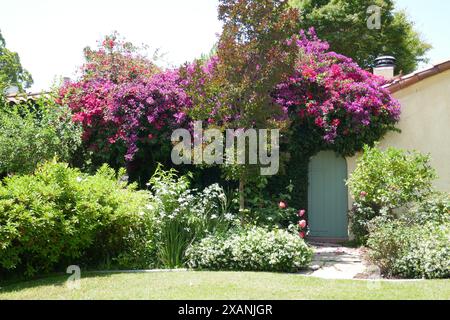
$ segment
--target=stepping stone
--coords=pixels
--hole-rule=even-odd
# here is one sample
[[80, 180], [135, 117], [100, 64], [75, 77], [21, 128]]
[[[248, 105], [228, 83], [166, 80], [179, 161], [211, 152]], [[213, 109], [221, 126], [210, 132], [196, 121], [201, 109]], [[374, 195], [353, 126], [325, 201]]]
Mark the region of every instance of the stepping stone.
[[361, 278], [363, 274], [367, 274], [367, 267], [364, 265], [361, 251], [357, 249], [333, 245], [328, 246], [325, 244], [318, 244], [317, 246], [313, 245], [314, 255], [311, 266], [306, 274], [311, 276], [329, 279], [352, 279]]

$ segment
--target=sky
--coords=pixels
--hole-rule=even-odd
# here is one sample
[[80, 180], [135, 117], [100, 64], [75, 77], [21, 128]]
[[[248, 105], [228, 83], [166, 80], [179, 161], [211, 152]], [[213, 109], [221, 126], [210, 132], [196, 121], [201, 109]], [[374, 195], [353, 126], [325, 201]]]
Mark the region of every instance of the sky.
[[[128, 40], [136, 44], [149, 44], [149, 56], [156, 48], [166, 55], [159, 63], [163, 66], [175, 66], [199, 57], [203, 53], [208, 53], [216, 42], [221, 25], [217, 18], [217, 0], [31, 0], [0, 0], [0, 29], [9, 49], [19, 53], [23, 65], [33, 76], [35, 83], [31, 90], [36, 91], [45, 90], [61, 77], [75, 77], [77, 68], [83, 64], [82, 49], [87, 46], [95, 47], [98, 40], [116, 30]], [[450, 43], [448, 35], [450, 31], [450, 20], [448, 16], [450, 9], [450, 0], [397, 0], [398, 8], [406, 10], [425, 40], [433, 45], [434, 49], [428, 55], [432, 64], [450, 58]]]

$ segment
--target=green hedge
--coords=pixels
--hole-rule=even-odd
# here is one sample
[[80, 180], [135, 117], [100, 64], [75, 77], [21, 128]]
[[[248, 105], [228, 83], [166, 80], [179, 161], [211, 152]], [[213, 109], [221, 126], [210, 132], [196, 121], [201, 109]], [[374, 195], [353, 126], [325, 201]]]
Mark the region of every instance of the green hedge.
[[93, 177], [86, 175], [61, 163], [50, 162], [40, 166], [33, 174], [6, 178], [0, 188], [0, 270], [23, 274], [30, 276], [40, 272], [47, 272], [73, 264], [95, 264], [112, 262], [115, 258], [120, 258], [124, 261], [130, 260], [130, 256], [123, 256], [124, 252], [139, 252], [136, 256], [144, 256], [152, 250], [151, 243], [140, 243], [141, 239], [147, 239], [136, 235], [151, 232], [151, 225], [145, 223], [144, 209], [149, 197], [148, 192], [136, 192], [133, 187], [119, 181], [115, 171], [104, 165]]

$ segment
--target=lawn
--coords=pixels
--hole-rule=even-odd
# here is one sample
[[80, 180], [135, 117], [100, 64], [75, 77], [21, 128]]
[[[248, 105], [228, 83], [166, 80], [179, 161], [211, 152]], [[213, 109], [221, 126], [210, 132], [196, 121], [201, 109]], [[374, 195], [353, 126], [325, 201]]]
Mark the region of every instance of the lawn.
[[60, 276], [8, 285], [0, 289], [0, 300], [7, 299], [155, 299], [181, 300], [206, 299], [252, 299], [264, 300], [293, 299], [297, 300], [306, 299], [437, 299], [446, 300], [450, 299], [450, 280], [390, 282], [385, 281], [377, 282], [342, 280], [327, 280], [291, 274], [214, 272], [178, 272], [172, 273], [163, 272], [159, 273], [134, 273], [96, 274], [82, 275], [80, 289], [69, 289], [66, 285], [67, 276]]

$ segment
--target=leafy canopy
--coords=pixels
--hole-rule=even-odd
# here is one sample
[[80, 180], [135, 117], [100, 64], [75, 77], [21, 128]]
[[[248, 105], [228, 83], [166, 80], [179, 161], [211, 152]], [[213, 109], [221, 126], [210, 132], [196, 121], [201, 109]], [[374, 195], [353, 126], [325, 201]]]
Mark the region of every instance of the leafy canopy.
[[50, 160], [55, 156], [64, 161], [69, 161], [77, 148], [81, 143], [81, 127], [72, 122], [72, 114], [68, 108], [56, 105], [53, 98], [42, 97], [32, 104], [25, 104], [14, 106], [8, 106], [0, 107], [0, 175], [11, 174], [22, 174], [32, 172], [40, 162]]
[[2, 35], [0, 30], [0, 96], [5, 94], [5, 90], [9, 88], [7, 87], [16, 86], [21, 90], [22, 90], [31, 86], [33, 82], [32, 78], [29, 72], [22, 67], [19, 56], [18, 54], [7, 49], [5, 40]]

